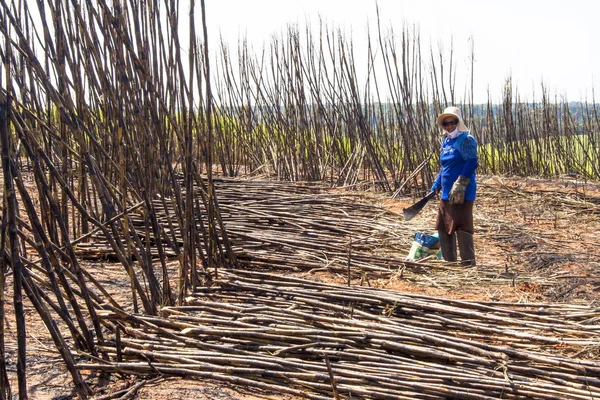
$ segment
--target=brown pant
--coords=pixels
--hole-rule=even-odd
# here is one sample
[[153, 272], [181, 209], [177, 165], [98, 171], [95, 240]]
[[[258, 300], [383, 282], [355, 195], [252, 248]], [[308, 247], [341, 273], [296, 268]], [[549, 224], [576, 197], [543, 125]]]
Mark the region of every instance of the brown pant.
[[450, 204], [450, 202], [446, 200], [440, 200], [436, 226], [437, 231], [442, 230], [449, 234], [453, 234], [457, 231], [464, 231], [472, 234], [474, 233], [473, 220], [473, 211], [474, 201], [469, 201], [465, 200], [463, 204]]
[[462, 265], [475, 265], [475, 255], [473, 237], [473, 201], [466, 201], [462, 204], [456, 204], [452, 205], [447, 201], [442, 200], [440, 203], [436, 227], [438, 231], [442, 253], [444, 260], [452, 262], [457, 261], [456, 243], [458, 238], [458, 246], [460, 253]]

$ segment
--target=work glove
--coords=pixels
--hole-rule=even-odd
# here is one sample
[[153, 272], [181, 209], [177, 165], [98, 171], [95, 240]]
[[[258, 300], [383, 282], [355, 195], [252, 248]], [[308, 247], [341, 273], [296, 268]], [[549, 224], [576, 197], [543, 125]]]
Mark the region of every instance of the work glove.
[[449, 200], [450, 204], [463, 204], [465, 195], [466, 188], [470, 182], [470, 178], [461, 175], [454, 183], [449, 194]]
[[435, 181], [430, 190], [430, 192], [435, 192], [437, 195], [441, 190], [441, 185], [436, 181]]

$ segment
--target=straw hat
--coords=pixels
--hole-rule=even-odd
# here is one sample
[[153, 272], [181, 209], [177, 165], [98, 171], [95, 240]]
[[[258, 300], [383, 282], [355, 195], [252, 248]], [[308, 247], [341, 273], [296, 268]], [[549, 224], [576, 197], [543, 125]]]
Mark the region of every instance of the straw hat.
[[463, 132], [469, 132], [469, 130], [464, 123], [460, 109], [453, 106], [451, 106], [444, 109], [443, 113], [438, 116], [437, 120], [437, 124], [444, 129], [442, 125], [443, 120], [448, 117], [453, 117], [457, 118], [459, 122], [457, 127], [458, 131]]

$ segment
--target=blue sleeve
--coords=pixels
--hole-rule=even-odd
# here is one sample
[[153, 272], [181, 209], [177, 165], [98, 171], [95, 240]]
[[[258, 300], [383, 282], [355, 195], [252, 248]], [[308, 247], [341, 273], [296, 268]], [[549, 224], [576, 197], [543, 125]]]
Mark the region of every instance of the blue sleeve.
[[460, 174], [460, 175], [470, 177], [478, 167], [478, 158], [477, 143], [474, 137], [470, 135], [466, 135], [468, 136], [459, 144], [459, 150], [462, 156], [465, 161], [465, 164]]
[[466, 161], [465, 166], [464, 166], [460, 175], [467, 177], [469, 177], [474, 173], [478, 166], [478, 159], [476, 158], [471, 158]]
[[441, 182], [441, 173], [438, 173], [438, 174], [430, 190], [432, 192], [434, 192], [438, 190], [441, 190], [442, 187]]

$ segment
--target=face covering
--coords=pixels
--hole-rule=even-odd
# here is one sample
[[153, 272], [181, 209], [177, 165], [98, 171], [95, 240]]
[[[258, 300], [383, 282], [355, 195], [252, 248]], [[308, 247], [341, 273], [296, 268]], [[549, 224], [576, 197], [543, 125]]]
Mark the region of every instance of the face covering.
[[455, 130], [447, 133], [449, 138], [453, 139], [459, 136], [460, 132], [459, 133], [458, 128], [455, 128]]

